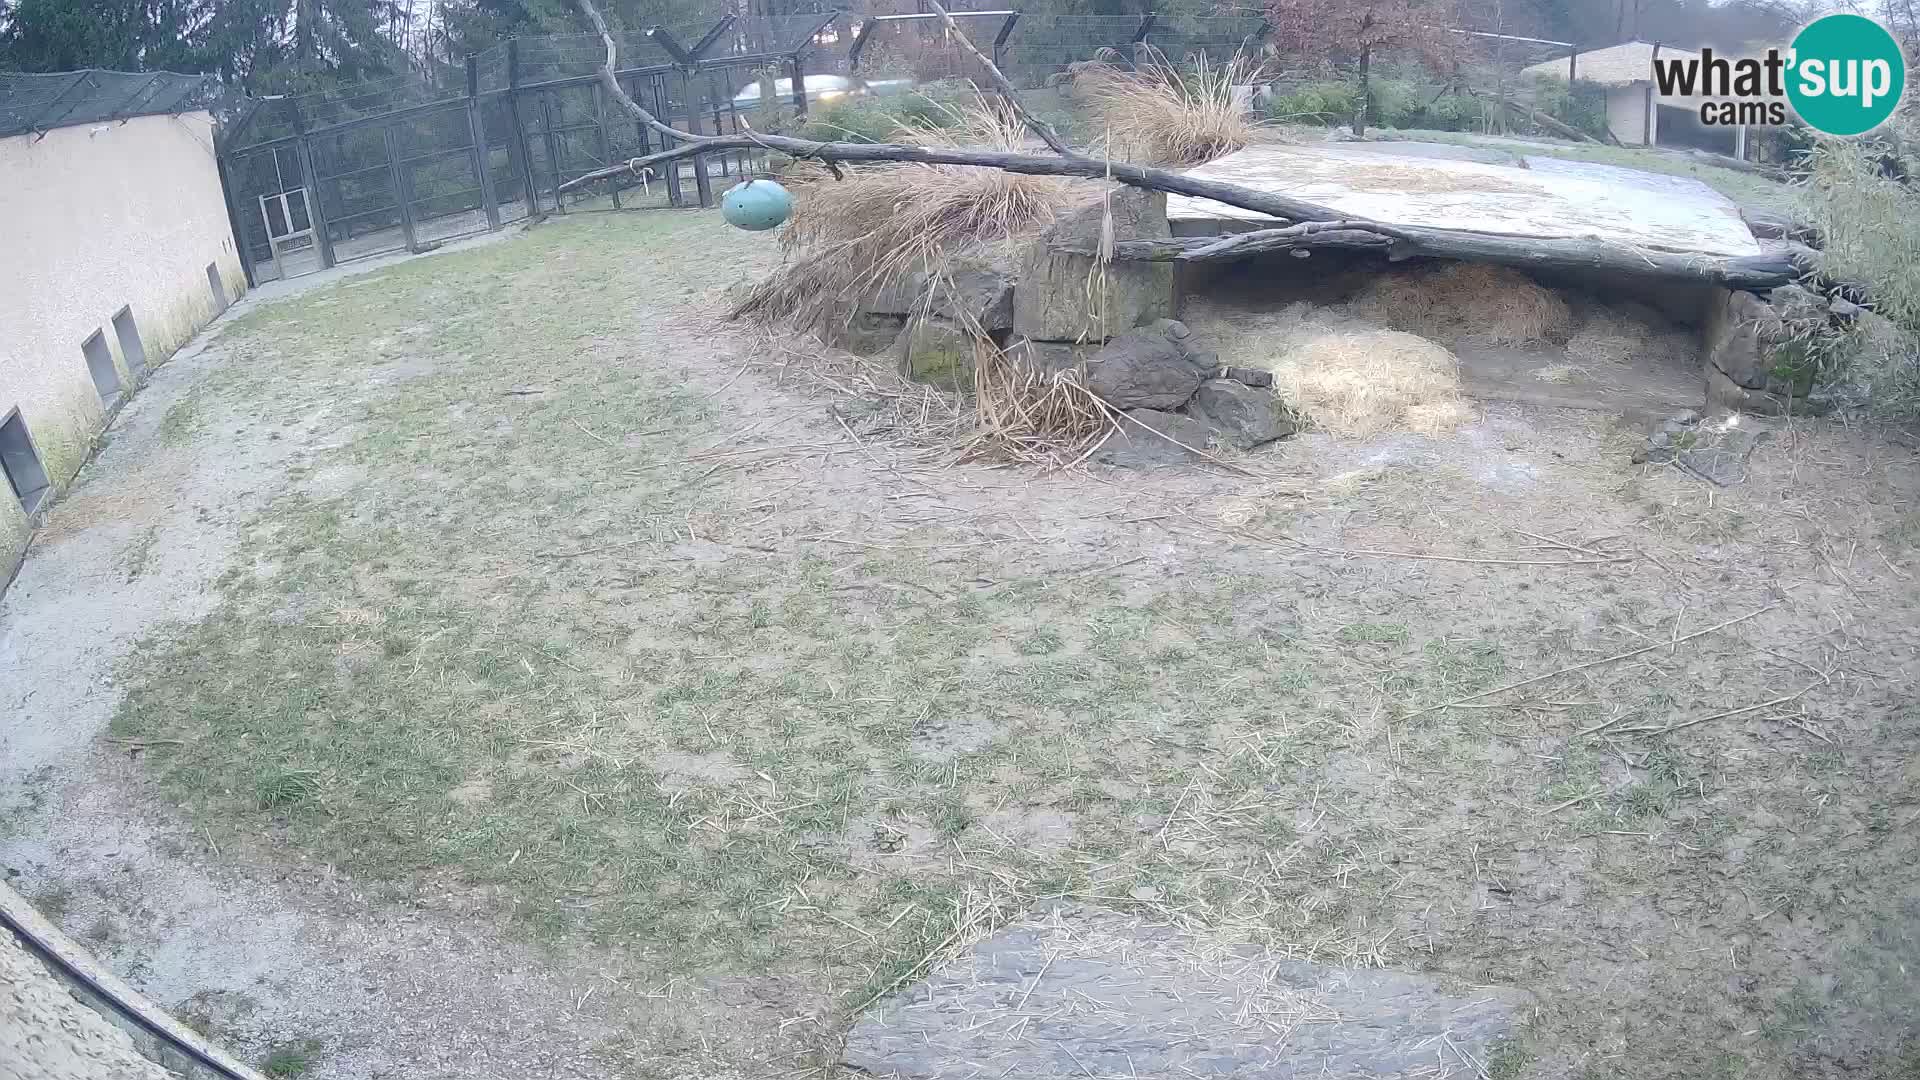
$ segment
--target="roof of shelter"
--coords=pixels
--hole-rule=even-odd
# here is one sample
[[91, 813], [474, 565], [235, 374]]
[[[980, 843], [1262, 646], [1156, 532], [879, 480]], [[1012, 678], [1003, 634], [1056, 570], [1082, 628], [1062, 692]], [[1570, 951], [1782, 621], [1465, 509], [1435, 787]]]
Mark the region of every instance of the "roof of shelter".
[[220, 89], [217, 80], [210, 75], [163, 72], [130, 73], [92, 69], [50, 74], [0, 73], [0, 137], [47, 131], [55, 128], [151, 115], [175, 114], [210, 108]]
[[[1578, 79], [1612, 87], [1617, 87], [1652, 81], [1653, 59], [1656, 47], [1662, 57], [1687, 57], [1697, 59], [1699, 54], [1687, 49], [1639, 41], [1631, 41], [1616, 46], [1579, 53], [1575, 57], [1575, 74]], [[1527, 74], [1565, 77], [1568, 68], [1567, 60], [1563, 58], [1534, 65], [1523, 70]]]

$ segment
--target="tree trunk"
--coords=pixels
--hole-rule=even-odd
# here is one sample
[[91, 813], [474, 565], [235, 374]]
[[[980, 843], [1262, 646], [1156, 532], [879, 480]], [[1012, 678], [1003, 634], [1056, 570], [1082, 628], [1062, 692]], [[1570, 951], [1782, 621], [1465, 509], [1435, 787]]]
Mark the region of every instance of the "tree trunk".
[[1370, 101], [1370, 81], [1371, 45], [1362, 47], [1359, 62], [1359, 93], [1352, 123], [1352, 133], [1357, 137], [1364, 137], [1366, 128], [1366, 119]]

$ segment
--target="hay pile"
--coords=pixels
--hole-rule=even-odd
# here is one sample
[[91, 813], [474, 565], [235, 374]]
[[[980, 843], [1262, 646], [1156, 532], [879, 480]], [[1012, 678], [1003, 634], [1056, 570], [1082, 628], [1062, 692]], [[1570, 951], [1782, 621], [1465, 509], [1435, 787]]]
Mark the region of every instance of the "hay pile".
[[1567, 341], [1576, 323], [1571, 309], [1558, 294], [1514, 270], [1488, 264], [1462, 262], [1395, 272], [1381, 277], [1366, 287], [1348, 304], [1353, 314], [1377, 323], [1451, 345], [1470, 337], [1500, 345], [1519, 345]]
[[1214, 335], [1223, 364], [1272, 370], [1278, 392], [1292, 410], [1313, 427], [1339, 436], [1364, 437], [1392, 430], [1441, 435], [1471, 420], [1473, 414], [1462, 393], [1457, 358], [1447, 349], [1421, 336], [1382, 328], [1301, 302], [1274, 313], [1226, 309], [1196, 298], [1189, 317]]
[[1196, 165], [1243, 148], [1253, 139], [1258, 126], [1233, 88], [1256, 83], [1258, 63], [1242, 55], [1224, 64], [1210, 63], [1204, 55], [1197, 55], [1192, 67], [1182, 70], [1151, 48], [1139, 66], [1123, 66], [1112, 49], [1103, 49], [1095, 60], [1073, 65], [1071, 71], [1074, 94], [1093, 115], [1100, 134], [1096, 151], [1117, 160], [1164, 165]]
[[[942, 273], [949, 256], [1036, 231], [1050, 223], [1059, 210], [1085, 197], [1068, 178], [1017, 175], [987, 168], [899, 163], [848, 169], [844, 180], [834, 180], [824, 168], [804, 167], [784, 178], [796, 187], [796, 208], [791, 222], [779, 235], [787, 260], [771, 277], [749, 289], [731, 315], [818, 330], [851, 314], [852, 307], [878, 287], [912, 273]], [[945, 106], [955, 123], [942, 129], [904, 129], [897, 137], [903, 142], [1008, 151], [1021, 150], [1025, 132], [1018, 118], [982, 96], [962, 107]]]
[[1639, 362], [1656, 363], [1670, 362], [1676, 358], [1692, 358], [1698, 353], [1699, 346], [1693, 332], [1680, 327], [1645, 305], [1637, 303], [1609, 304], [1598, 300], [1580, 304], [1577, 314], [1579, 327], [1566, 344], [1567, 357], [1583, 365], [1602, 366]]

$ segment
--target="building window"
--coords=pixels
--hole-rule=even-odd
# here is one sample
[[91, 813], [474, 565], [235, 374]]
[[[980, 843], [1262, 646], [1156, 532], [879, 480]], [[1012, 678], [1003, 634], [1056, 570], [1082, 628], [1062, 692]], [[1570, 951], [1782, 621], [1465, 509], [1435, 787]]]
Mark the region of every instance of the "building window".
[[95, 331], [82, 345], [83, 356], [97, 392], [103, 403], [110, 405], [119, 398], [121, 385], [118, 371], [114, 363], [114, 359], [101, 331]]
[[123, 308], [112, 317], [112, 324], [123, 358], [130, 373], [137, 378], [142, 374], [146, 365], [146, 355], [136, 322], [129, 306]]
[[15, 408], [0, 425], [0, 472], [4, 472], [12, 491], [27, 512], [33, 513], [50, 489], [49, 481], [19, 411]]

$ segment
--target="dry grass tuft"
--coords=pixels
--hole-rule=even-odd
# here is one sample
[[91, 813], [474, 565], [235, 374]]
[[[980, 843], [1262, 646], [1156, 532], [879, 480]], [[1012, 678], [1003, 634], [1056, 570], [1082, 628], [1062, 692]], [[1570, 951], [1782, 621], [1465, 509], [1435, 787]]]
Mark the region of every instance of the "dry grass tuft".
[[[817, 330], [851, 314], [852, 306], [880, 285], [912, 273], [931, 273], [939, 281], [950, 256], [979, 245], [1038, 230], [1076, 198], [1074, 180], [1018, 175], [991, 169], [906, 163], [849, 169], [845, 181], [834, 181], [825, 170], [813, 170], [797, 183], [795, 216], [779, 237], [789, 259], [771, 276], [751, 289], [731, 313], [766, 323], [786, 323]], [[955, 127], [902, 131], [902, 141], [1004, 150], [1019, 150], [1025, 134], [1019, 120], [981, 96], [967, 106], [952, 109]]]
[[1201, 54], [1191, 69], [1182, 71], [1155, 50], [1137, 67], [1122, 66], [1113, 50], [1103, 50], [1099, 58], [1073, 66], [1073, 84], [1103, 133], [1101, 149], [1114, 159], [1168, 165], [1191, 165], [1206, 162], [1242, 148], [1254, 139], [1258, 126], [1234, 92], [1234, 87], [1254, 83], [1259, 64], [1241, 55], [1224, 64], [1211, 63]]
[[1470, 337], [1505, 345], [1566, 342], [1576, 322], [1566, 302], [1555, 292], [1508, 268], [1478, 263], [1451, 263], [1384, 275], [1361, 292], [1349, 305], [1353, 313], [1391, 327], [1448, 344]]
[[1018, 362], [985, 340], [976, 341], [974, 398], [976, 431], [963, 450], [963, 458], [999, 458], [1049, 466], [1077, 465], [1102, 444], [1116, 424], [1110, 409], [1081, 384], [1077, 370], [1046, 375]]
[[1223, 363], [1273, 371], [1281, 398], [1313, 427], [1340, 436], [1365, 437], [1392, 430], [1441, 435], [1472, 419], [1472, 411], [1462, 395], [1457, 358], [1443, 346], [1413, 334], [1389, 330], [1301, 302], [1278, 312], [1253, 313], [1217, 307], [1200, 298], [1191, 304], [1191, 321], [1214, 337]]

